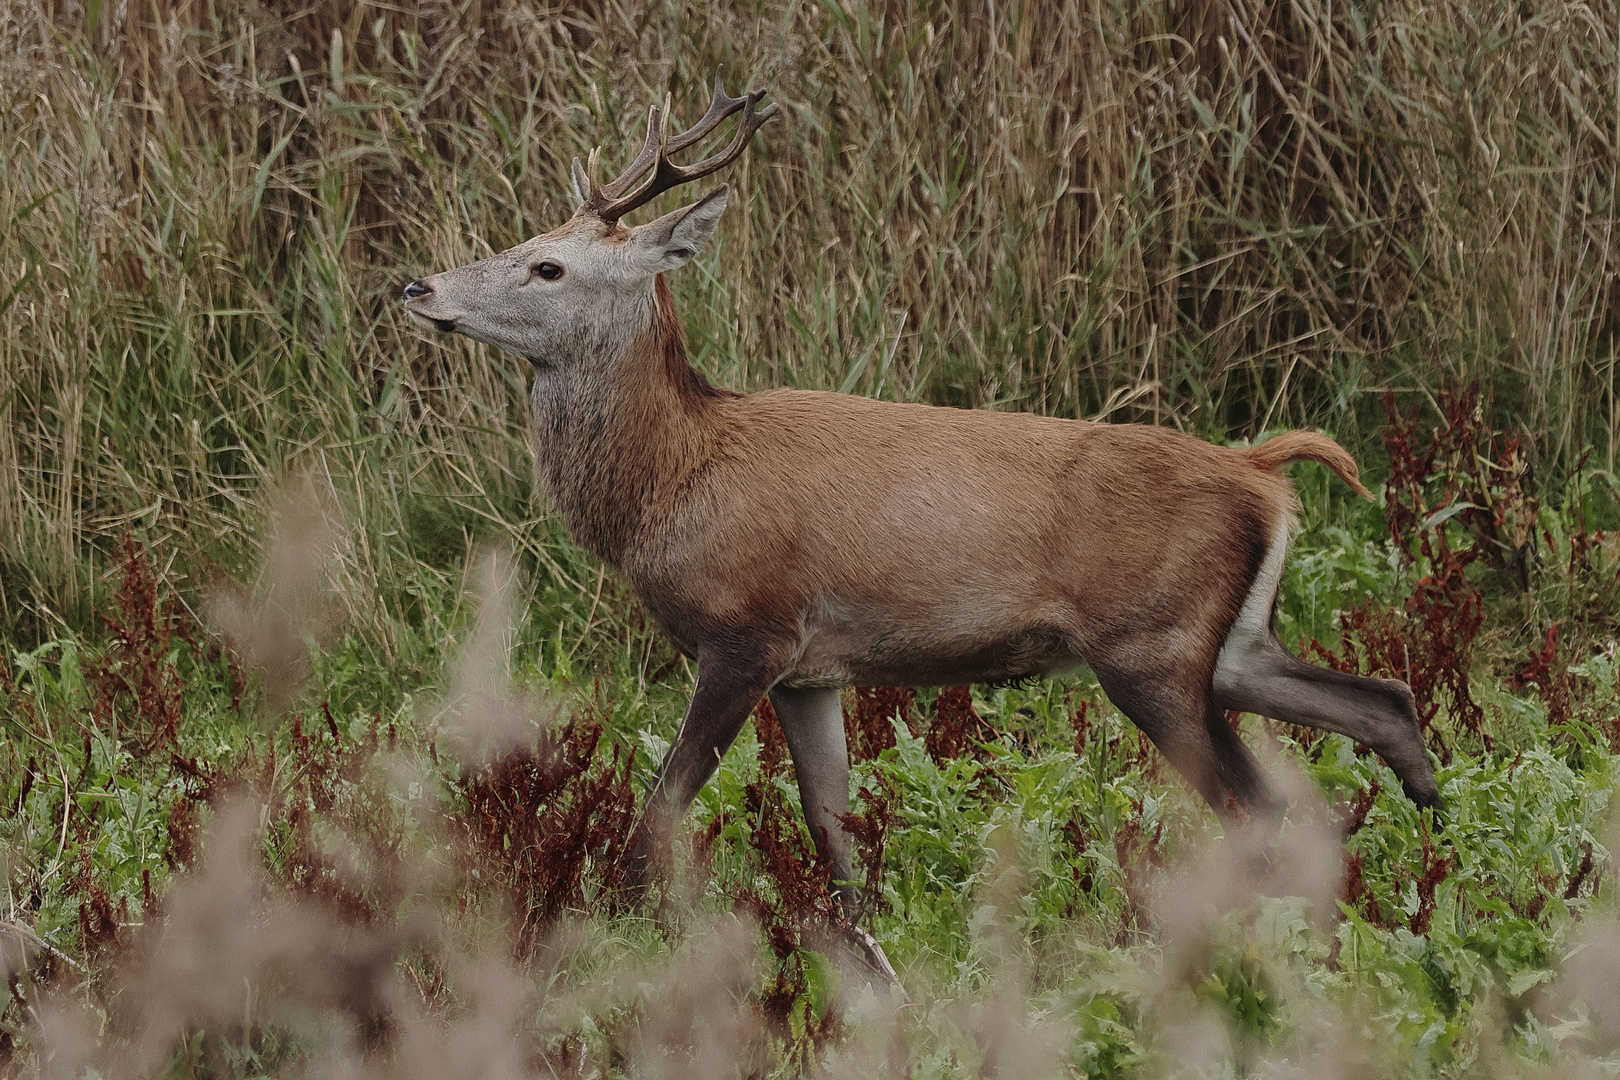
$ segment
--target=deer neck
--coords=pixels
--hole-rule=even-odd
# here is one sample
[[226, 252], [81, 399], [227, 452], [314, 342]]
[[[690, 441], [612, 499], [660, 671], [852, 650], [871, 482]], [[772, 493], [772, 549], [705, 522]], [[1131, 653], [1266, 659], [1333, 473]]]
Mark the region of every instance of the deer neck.
[[648, 525], [671, 512], [686, 480], [709, 454], [709, 408], [717, 398], [735, 396], [711, 386], [688, 362], [680, 323], [663, 275], [657, 276], [650, 298], [634, 321], [645, 325], [625, 342], [598, 342], [589, 347], [596, 355], [538, 363], [533, 398], [538, 467], [553, 501], [575, 540], [623, 571]]

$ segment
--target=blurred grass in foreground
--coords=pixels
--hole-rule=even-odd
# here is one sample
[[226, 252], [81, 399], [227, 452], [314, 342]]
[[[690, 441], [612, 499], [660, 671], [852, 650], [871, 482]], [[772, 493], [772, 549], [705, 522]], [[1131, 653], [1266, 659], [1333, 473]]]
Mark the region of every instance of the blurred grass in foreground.
[[[581, 627], [522, 599], [514, 565], [485, 559], [466, 580], [466, 604], [432, 598], [433, 617], [398, 629], [406, 652], [433, 659], [431, 675], [411, 683], [380, 667], [323, 600], [322, 575], [342, 574], [343, 527], [306, 494], [276, 515], [267, 574], [293, 574], [231, 600], [236, 661], [188, 621], [145, 551], [126, 549], [111, 642], [69, 636], [5, 655], [0, 766], [9, 913], [47, 944], [11, 960], [13, 994], [0, 1019], [0, 1058], [7, 1073], [288, 1075], [338, 1068], [355, 1075], [790, 1076], [815, 1067], [832, 1076], [1321, 1076], [1560, 1076], [1573, 1067], [1611, 1068], [1620, 1052], [1613, 959], [1620, 947], [1611, 838], [1620, 710], [1612, 643], [1579, 663], [1574, 714], [1552, 723], [1544, 693], [1510, 690], [1495, 673], [1503, 657], [1475, 656], [1474, 693], [1488, 711], [1491, 752], [1442, 714], [1435, 729], [1456, 755], [1438, 771], [1447, 816], [1442, 830], [1418, 814], [1380, 761], [1341, 739], [1246, 719], [1249, 741], [1276, 749], [1270, 768], [1294, 800], [1289, 828], [1263, 858], [1214, 833], [1212, 817], [1087, 677], [1029, 687], [850, 698], [858, 810], [879, 838], [867, 871], [874, 929], [900, 972], [909, 1001], [867, 984], [827, 930], [793, 786], [774, 724], [756, 718], [701, 796], [678, 843], [682, 862], [645, 907], [613, 891], [629, 807], [657, 762], [683, 706], [688, 676], [648, 678], [634, 653], [581, 666], [570, 654]], [[1290, 567], [1279, 616], [1285, 635], [1332, 640], [1346, 577], [1399, 605], [1414, 583], [1369, 513], [1360, 526], [1308, 533]], [[951, 756], [936, 750], [935, 732], [966, 717], [976, 735]], [[1582, 624], [1603, 635], [1613, 610]]]

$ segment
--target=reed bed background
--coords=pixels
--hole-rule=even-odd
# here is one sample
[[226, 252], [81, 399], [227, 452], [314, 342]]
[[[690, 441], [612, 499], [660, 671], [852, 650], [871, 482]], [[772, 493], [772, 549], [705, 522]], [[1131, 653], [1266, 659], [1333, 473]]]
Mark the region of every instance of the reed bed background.
[[1620, 33], [1613, 4], [1536, 0], [1514, 5], [1452, 3], [732, 4], [380, 4], [150, 3], [7, 3], [0, 27], [0, 620], [35, 639], [63, 620], [79, 625], [113, 539], [131, 527], [192, 574], [200, 557], [231, 559], [265, 480], [317, 459], [373, 526], [355, 563], [366, 596], [463, 551], [462, 533], [504, 532], [529, 551], [543, 547], [523, 437], [524, 365], [462, 341], [426, 341], [405, 323], [396, 300], [404, 281], [514, 244], [568, 216], [567, 162], [600, 144], [610, 168], [639, 147], [646, 104], [672, 92], [680, 117], [701, 109], [716, 69], [732, 87], [765, 85], [784, 108], [729, 179], [740, 193], [714, 252], [675, 281], [697, 363], [719, 382], [742, 388], [792, 384], [943, 403], [1172, 424], [1229, 440], [1285, 425], [1324, 425], [1364, 454], [1375, 450], [1379, 390], [1416, 404], [1443, 384], [1494, 386], [1494, 409], [1552, 485], [1585, 454], [1613, 466], [1620, 311], [1615, 243]]

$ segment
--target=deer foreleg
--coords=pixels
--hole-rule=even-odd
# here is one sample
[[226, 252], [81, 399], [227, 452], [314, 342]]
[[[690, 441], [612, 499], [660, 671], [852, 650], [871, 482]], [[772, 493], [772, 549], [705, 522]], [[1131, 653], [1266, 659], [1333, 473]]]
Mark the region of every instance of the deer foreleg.
[[859, 906], [859, 891], [853, 884], [854, 872], [851, 840], [837, 816], [849, 813], [849, 765], [841, 699], [837, 688], [793, 689], [777, 687], [769, 693], [784, 731], [795, 770], [804, 816], [819, 853], [829, 859], [834, 893], [848, 910]]
[[645, 815], [633, 856], [639, 876], [645, 881], [652, 858], [664, 856], [673, 824], [688, 810], [695, 797], [714, 772], [754, 708], [779, 673], [766, 662], [699, 657], [697, 686], [647, 800]]

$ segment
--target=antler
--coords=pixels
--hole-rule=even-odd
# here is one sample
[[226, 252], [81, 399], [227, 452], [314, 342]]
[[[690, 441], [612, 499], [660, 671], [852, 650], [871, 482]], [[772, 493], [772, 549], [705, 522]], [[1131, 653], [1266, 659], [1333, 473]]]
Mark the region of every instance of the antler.
[[[667, 97], [661, 110], [656, 104], [649, 109], [647, 141], [629, 168], [605, 186], [597, 182], [598, 150], [590, 151], [588, 170], [575, 157], [572, 168], [575, 188], [582, 199], [581, 211], [589, 212], [605, 222], [615, 222], [667, 190], [718, 171], [739, 157], [756, 131], [779, 111], [775, 103], [756, 109], [766, 92], [760, 89], [739, 98], [727, 97], [717, 72], [711, 103], [704, 117], [687, 130], [673, 136], [666, 132], [671, 100]], [[693, 146], [714, 131], [724, 120], [741, 109], [742, 113], [734, 138], [725, 149], [687, 167], [674, 164], [671, 155]], [[652, 176], [637, 189], [629, 191], [650, 169]]]

